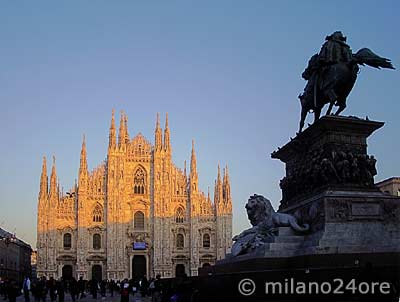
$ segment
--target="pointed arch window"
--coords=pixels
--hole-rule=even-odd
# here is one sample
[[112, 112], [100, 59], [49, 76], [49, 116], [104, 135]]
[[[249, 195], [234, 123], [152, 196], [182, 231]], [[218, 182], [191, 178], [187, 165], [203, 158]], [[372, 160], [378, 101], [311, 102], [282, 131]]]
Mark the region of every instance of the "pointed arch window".
[[145, 180], [146, 176], [145, 172], [143, 168], [139, 167], [136, 171], [134, 175], [134, 193], [137, 194], [145, 194]]
[[144, 228], [144, 213], [140, 211], [136, 211], [134, 215], [134, 228], [136, 229], [143, 230]]
[[185, 217], [183, 208], [182, 207], [178, 207], [176, 211], [175, 218], [176, 223], [183, 223], [184, 221], [184, 217]]
[[101, 206], [102, 205], [97, 204], [94, 209], [93, 212], [93, 222], [102, 222], [103, 220], [103, 210]]
[[69, 233], [65, 233], [63, 236], [63, 246], [65, 250], [70, 250], [72, 246], [72, 235]]
[[179, 233], [178, 232], [176, 239], [176, 247], [179, 249], [183, 249], [184, 247], [184, 238], [183, 234]]
[[210, 235], [206, 233], [206, 234], [203, 235], [203, 248], [210, 248]]

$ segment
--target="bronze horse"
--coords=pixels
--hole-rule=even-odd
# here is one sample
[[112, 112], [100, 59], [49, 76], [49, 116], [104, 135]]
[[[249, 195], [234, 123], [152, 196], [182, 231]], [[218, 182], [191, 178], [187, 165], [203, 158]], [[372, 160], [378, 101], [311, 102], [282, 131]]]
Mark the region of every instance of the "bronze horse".
[[330, 115], [334, 105], [339, 107], [334, 115], [339, 115], [346, 107], [346, 100], [355, 83], [359, 69], [358, 65], [368, 65], [375, 68], [384, 68], [395, 69], [389, 59], [383, 58], [375, 54], [369, 48], [362, 48], [357, 53], [352, 55], [352, 59], [348, 62], [340, 62], [332, 65], [324, 66], [319, 68], [318, 63], [318, 54], [314, 55], [310, 60], [307, 68], [305, 72], [309, 72], [313, 74], [304, 90], [303, 94], [298, 96], [302, 105], [299, 132], [303, 129], [306, 116], [308, 112], [314, 112], [314, 122], [318, 120], [324, 105], [329, 103], [329, 107], [326, 114]]

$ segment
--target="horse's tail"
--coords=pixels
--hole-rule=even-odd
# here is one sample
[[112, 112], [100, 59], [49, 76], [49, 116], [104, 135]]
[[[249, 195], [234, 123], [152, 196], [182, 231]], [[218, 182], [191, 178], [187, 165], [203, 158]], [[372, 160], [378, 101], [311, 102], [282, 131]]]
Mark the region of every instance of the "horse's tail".
[[390, 59], [384, 58], [377, 55], [367, 48], [362, 48], [355, 54], [353, 54], [353, 58], [356, 63], [361, 65], [365, 64], [378, 69], [382, 68], [395, 69], [392, 64]]

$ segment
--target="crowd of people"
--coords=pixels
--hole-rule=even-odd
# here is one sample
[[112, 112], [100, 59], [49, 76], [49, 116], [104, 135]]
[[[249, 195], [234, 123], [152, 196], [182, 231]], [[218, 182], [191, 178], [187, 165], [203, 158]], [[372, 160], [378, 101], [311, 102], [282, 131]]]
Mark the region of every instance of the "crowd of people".
[[170, 289], [165, 288], [159, 274], [156, 278], [147, 279], [145, 275], [139, 280], [130, 279], [118, 280], [102, 280], [98, 281], [95, 279], [89, 280], [85, 280], [81, 276], [78, 281], [73, 277], [68, 279], [60, 278], [57, 280], [52, 277], [49, 279], [42, 277], [36, 280], [32, 281], [26, 276], [22, 284], [18, 284], [15, 280], [9, 279], [0, 280], [0, 294], [4, 300], [11, 302], [15, 302], [18, 296], [23, 295], [26, 302], [31, 302], [29, 297], [33, 296], [34, 302], [64, 302], [66, 295], [70, 295], [72, 302], [84, 299], [88, 296], [94, 299], [110, 297], [120, 295], [121, 302], [129, 302], [130, 295], [139, 295], [143, 297], [151, 297], [152, 302], [174, 301], [179, 301], [177, 293], [171, 293]]

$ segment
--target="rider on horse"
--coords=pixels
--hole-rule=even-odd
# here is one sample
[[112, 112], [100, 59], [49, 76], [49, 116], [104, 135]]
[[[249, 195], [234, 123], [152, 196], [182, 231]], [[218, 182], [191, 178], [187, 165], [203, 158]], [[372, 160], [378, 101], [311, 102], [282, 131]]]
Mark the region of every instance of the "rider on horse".
[[307, 67], [302, 74], [303, 78], [308, 81], [303, 93], [299, 97], [302, 106], [299, 133], [302, 130], [306, 116], [308, 112], [314, 112], [314, 122], [319, 119], [321, 111], [325, 104], [330, 104], [326, 114], [330, 114], [334, 105], [339, 107], [335, 114], [336, 115], [340, 114], [346, 107], [346, 100], [355, 83], [359, 69], [358, 65], [368, 65], [375, 68], [384, 68], [395, 69], [389, 59], [381, 57], [377, 55], [367, 48], [360, 49], [357, 53], [353, 54], [351, 48], [346, 43], [346, 38], [340, 31], [336, 31], [331, 35], [327, 36], [323, 45], [319, 53], [312, 56], [308, 63]]
[[[302, 74], [303, 78], [308, 81], [307, 86], [304, 92], [313, 91], [314, 89], [314, 85], [318, 85], [319, 90], [323, 88], [323, 74], [329, 66], [342, 62], [346, 63], [352, 61], [352, 52], [349, 45], [346, 44], [346, 39], [340, 31], [337, 31], [330, 35], [325, 38], [326, 41], [321, 48], [320, 53], [312, 56], [307, 67]], [[334, 91], [332, 89], [327, 93], [331, 102], [337, 101], [337, 97]]]

